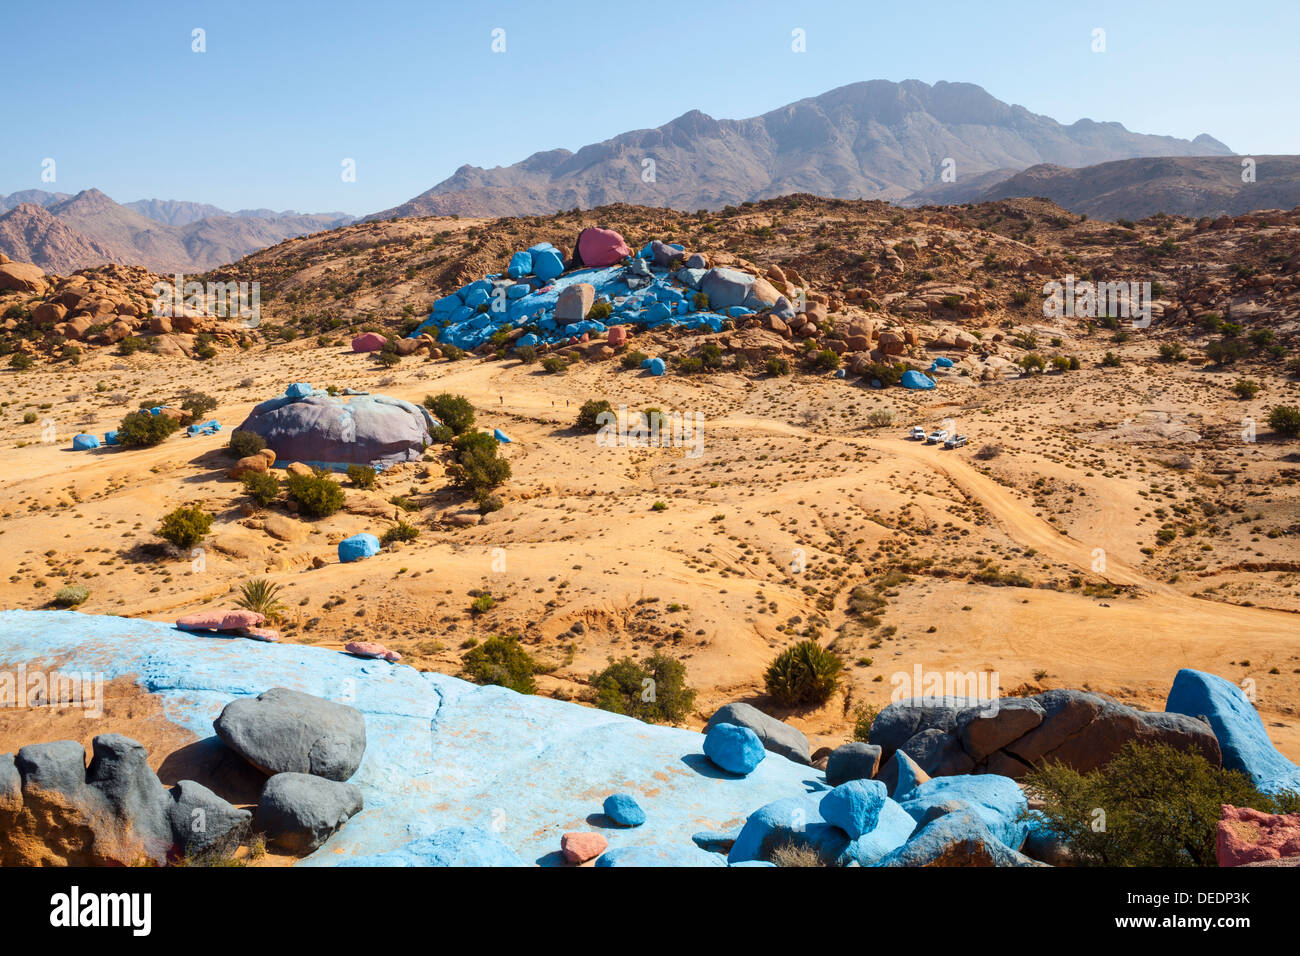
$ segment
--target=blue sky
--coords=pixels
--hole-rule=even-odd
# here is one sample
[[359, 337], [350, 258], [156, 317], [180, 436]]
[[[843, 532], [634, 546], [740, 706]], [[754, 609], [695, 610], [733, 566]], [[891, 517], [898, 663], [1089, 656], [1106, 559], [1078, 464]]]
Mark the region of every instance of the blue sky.
[[[852, 82], [871, 79], [974, 82], [1003, 100], [1068, 123], [1083, 118], [1117, 121], [1134, 130], [1189, 138], [1206, 131], [1242, 154], [1300, 153], [1300, 119], [1295, 88], [1300, 1], [1276, 0], [1239, 4], [1201, 0], [1073, 3], [1066, 0], [957, 2], [716, 0], [682, 4], [571, 0], [510, 2], [426, 0], [187, 2], [48, 1], [6, 5], [0, 44], [0, 76], [9, 108], [0, 146], [0, 194], [34, 187], [72, 193], [94, 185], [119, 201], [156, 198], [209, 202], [228, 209], [259, 207], [365, 214], [402, 202], [451, 174], [460, 164], [506, 165], [541, 149], [579, 147], [630, 129], [658, 126], [695, 107], [717, 118], [743, 118]], [[1091, 52], [1093, 28], [1105, 29], [1106, 52]], [[791, 33], [805, 30], [807, 52], [791, 52]], [[191, 51], [194, 28], [206, 31], [206, 53]], [[40, 181], [45, 158], [56, 160], [56, 182]], [[505, 29], [505, 53], [491, 51], [493, 29]], [[342, 161], [356, 162], [356, 182], [341, 180]]]

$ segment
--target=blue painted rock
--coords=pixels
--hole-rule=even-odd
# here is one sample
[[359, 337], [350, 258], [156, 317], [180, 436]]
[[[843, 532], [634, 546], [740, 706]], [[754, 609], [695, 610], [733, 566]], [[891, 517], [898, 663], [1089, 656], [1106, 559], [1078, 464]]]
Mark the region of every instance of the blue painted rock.
[[533, 270], [532, 257], [531, 253], [524, 251], [513, 253], [506, 273], [513, 278], [519, 278], [530, 274]]
[[257, 810], [257, 824], [267, 835], [268, 843], [294, 854], [304, 854], [314, 851], [363, 808], [363, 796], [359, 787], [303, 773], [278, 773], [269, 778], [260, 797]]
[[984, 823], [999, 841], [1014, 849], [1018, 849], [1025, 839], [1028, 823], [1020, 818], [1027, 809], [1027, 801], [1019, 785], [1013, 779], [993, 774], [937, 777], [916, 786], [900, 804], [919, 823], [933, 806], [956, 800], [965, 803]]
[[700, 280], [699, 289], [708, 296], [710, 308], [717, 310], [722, 310], [743, 304], [754, 283], [754, 277], [746, 273], [733, 269], [716, 267], [707, 271]]
[[877, 778], [886, 785], [892, 798], [901, 801], [918, 785], [931, 779], [905, 751], [898, 750], [888, 759], [877, 774]]
[[291, 398], [301, 398], [310, 395], [312, 391], [312, 386], [308, 383], [294, 383], [287, 388], [285, 394]]
[[884, 784], [877, 781], [857, 779], [837, 786], [823, 796], [819, 804], [820, 813], [825, 820], [843, 829], [851, 838], [855, 839], [874, 830], [888, 797]]
[[749, 728], [758, 736], [765, 749], [804, 764], [810, 764], [809, 745], [806, 736], [795, 728], [746, 703], [734, 702], [723, 706], [710, 717], [705, 731], [717, 724], [726, 723]]
[[363, 559], [379, 553], [380, 549], [380, 542], [376, 536], [366, 533], [362, 533], [348, 537], [338, 544], [339, 561], [346, 563]]
[[83, 433], [75, 436], [73, 440], [73, 448], [76, 450], [89, 450], [100, 447], [100, 442], [97, 436], [90, 434]]
[[494, 429], [494, 438], [501, 443], [511, 443], [512, 441], [506, 434], [499, 429]]
[[965, 810], [943, 815], [920, 829], [902, 846], [880, 859], [875, 865], [883, 867], [1016, 867], [1045, 865], [1026, 857], [999, 841], [976, 813]]
[[703, 751], [715, 765], [731, 773], [746, 775], [753, 771], [766, 756], [766, 752], [759, 737], [748, 728], [730, 724], [717, 724], [708, 729], [703, 744]]
[[1274, 793], [1286, 790], [1300, 790], [1300, 768], [1277, 751], [1270, 741], [1261, 718], [1239, 687], [1218, 676], [1190, 669], [1181, 669], [1176, 676], [1167, 699], [1166, 712], [1205, 719], [1212, 729], [1221, 750], [1223, 767], [1243, 773], [1263, 792]]
[[665, 374], [666, 370], [666, 366], [662, 358], [656, 358], [649, 359], [647, 368], [651, 375], [656, 376], [661, 376]]
[[630, 794], [622, 793], [617, 793], [606, 798], [603, 804], [603, 810], [606, 816], [617, 825], [627, 827], [636, 827], [645, 823], [646, 817], [645, 812]]
[[118, 430], [111, 430], [106, 432], [104, 441], [106, 445], [119, 445]]
[[843, 829], [824, 820], [819, 809], [824, 791], [779, 800], [764, 806], [750, 814], [728, 855], [728, 863], [750, 860], [769, 860], [775, 850], [788, 845], [813, 848], [824, 864], [844, 863], [851, 841]]
[[364, 856], [355, 856], [340, 862], [340, 866], [357, 867], [520, 867], [525, 863], [512, 848], [490, 832], [471, 826], [455, 826], [440, 829], [429, 835], [410, 842], [389, 852]]
[[557, 250], [552, 249], [534, 252], [532, 256], [533, 272], [538, 278], [544, 281], [549, 281], [558, 277], [564, 272], [564, 260]]
[[693, 845], [678, 845], [658, 845], [623, 847], [604, 852], [595, 862], [595, 867], [615, 867], [620, 866], [643, 867], [677, 867], [726, 866], [720, 855], [704, 851]]
[[336, 781], [345, 781], [353, 775], [360, 765], [366, 746], [365, 718], [356, 708], [288, 688], [273, 688], [254, 698], [240, 698], [227, 704], [213, 724], [217, 734], [225, 744], [254, 766], [269, 774], [288, 772], [312, 774]]

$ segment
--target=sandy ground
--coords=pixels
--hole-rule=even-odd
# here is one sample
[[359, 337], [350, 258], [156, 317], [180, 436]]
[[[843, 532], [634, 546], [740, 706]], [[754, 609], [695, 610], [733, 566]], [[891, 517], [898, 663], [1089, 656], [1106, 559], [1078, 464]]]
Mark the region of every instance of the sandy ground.
[[[996, 671], [1002, 691], [1081, 686], [1159, 710], [1177, 669], [1186, 665], [1253, 682], [1269, 733], [1288, 757], [1300, 760], [1300, 583], [1293, 540], [1298, 502], [1286, 447], [1231, 441], [1243, 414], [1263, 412], [1206, 387], [1207, 371], [1138, 364], [986, 385], [945, 377], [936, 393], [877, 392], [826, 377], [650, 377], [604, 362], [552, 376], [513, 361], [405, 362], [388, 371], [353, 353], [294, 344], [227, 352], [204, 364], [96, 353], [76, 368], [26, 373], [23, 398], [4, 409], [0, 485], [0, 606], [41, 607], [63, 583], [80, 582], [92, 591], [82, 610], [167, 620], [201, 608], [230, 606], [239, 584], [258, 576], [280, 583], [288, 610], [285, 638], [335, 648], [356, 637], [382, 641], [416, 666], [457, 674], [463, 648], [494, 633], [517, 632], [552, 670], [539, 679], [542, 693], [581, 700], [590, 675], [613, 657], [662, 649], [684, 661], [698, 696], [692, 727], [729, 699], [754, 701], [808, 732], [815, 748], [844, 742], [860, 705], [886, 706], [897, 673]], [[276, 507], [248, 515], [221, 448], [250, 408], [294, 381], [368, 389], [414, 400], [446, 390], [473, 401], [481, 427], [500, 427], [516, 441], [501, 451], [514, 468], [501, 511], [470, 527], [452, 527], [442, 519], [468, 509], [447, 487], [439, 455], [385, 472], [375, 493], [349, 490], [346, 510], [318, 522], [302, 521]], [[171, 401], [189, 386], [215, 395], [226, 431], [208, 438], [175, 437], [149, 450], [70, 451], [72, 433], [106, 430], [143, 400]], [[608, 448], [569, 427], [586, 398], [702, 415], [702, 450]], [[763, 698], [762, 671], [778, 650], [808, 633], [834, 646], [847, 663], [845, 690], [819, 710], [788, 713]], [[166, 511], [199, 502], [217, 518], [200, 554], [156, 553], [153, 532]], [[359, 530], [380, 534], [399, 513], [423, 529], [418, 540], [355, 565], [338, 564], [335, 544]], [[949, 417], [971, 444], [953, 452], [903, 439], [910, 424], [933, 428]], [[853, 588], [875, 583], [885, 598], [876, 622], [850, 609]], [[1157, 531], [1170, 516], [1194, 515], [1193, 530], [1167, 546], [1156, 543]], [[991, 567], [1028, 578], [1034, 587], [993, 586], [973, 579]], [[41, 424], [19, 425], [27, 409], [55, 422], [56, 442], [41, 442]], [[468, 610], [475, 591], [489, 591], [498, 603], [479, 617]], [[892, 408], [892, 426], [868, 428], [867, 412]], [[421, 506], [406, 514], [388, 501], [399, 494]], [[1231, 507], [1216, 519], [1203, 518], [1206, 501]], [[992, 442], [1004, 451], [986, 462], [974, 453]], [[908, 573], [883, 577], [904, 561]], [[633, 346], [654, 353], [643, 335]]]

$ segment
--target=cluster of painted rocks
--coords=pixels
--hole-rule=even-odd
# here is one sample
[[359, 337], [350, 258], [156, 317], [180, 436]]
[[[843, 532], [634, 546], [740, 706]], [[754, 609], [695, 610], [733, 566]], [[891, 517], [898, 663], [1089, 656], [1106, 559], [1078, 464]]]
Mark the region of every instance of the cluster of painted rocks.
[[198, 612], [180, 617], [176, 622], [176, 627], [181, 630], [194, 633], [207, 633], [246, 637], [261, 641], [274, 642], [280, 639], [279, 631], [261, 626], [265, 621], [265, 617], [261, 613], [243, 609]]
[[103, 734], [92, 739], [92, 759], [87, 767], [85, 749], [78, 741], [62, 740], [25, 746], [15, 754], [0, 755], [0, 866], [37, 865], [66, 865], [77, 866], [163, 864], [179, 859], [229, 855], [248, 834], [253, 817], [192, 780], [183, 780], [168, 791], [148, 764], [146, 750], [140, 743], [119, 734]]
[[1017, 779], [1042, 762], [1060, 762], [1083, 773], [1103, 765], [1129, 741], [1166, 744], [1199, 753], [1217, 767], [1221, 762], [1220, 745], [1209, 722], [1183, 713], [1138, 711], [1106, 696], [1077, 690], [1054, 690], [1030, 697], [1005, 699], [971, 705], [964, 699], [914, 698], [892, 703], [881, 712], [871, 727], [869, 743], [879, 748], [880, 759], [885, 765], [898, 753], [903, 753], [929, 776], [992, 772]]
[[257, 825], [267, 836], [268, 844], [298, 855], [313, 852], [364, 807], [362, 790], [346, 782], [359, 769], [366, 745], [365, 718], [358, 709], [295, 690], [275, 687], [254, 698], [242, 698], [228, 703], [212, 726], [223, 743], [252, 766], [269, 775], [258, 802]]

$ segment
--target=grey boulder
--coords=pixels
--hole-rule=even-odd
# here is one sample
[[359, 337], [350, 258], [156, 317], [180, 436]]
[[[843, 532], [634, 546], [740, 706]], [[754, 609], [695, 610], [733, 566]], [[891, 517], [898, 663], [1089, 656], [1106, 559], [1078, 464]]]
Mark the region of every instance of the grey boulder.
[[767, 751], [781, 755], [798, 763], [811, 765], [809, 741], [802, 732], [746, 703], [736, 702], [722, 706], [708, 721], [705, 732], [722, 722], [748, 728], [756, 734]]
[[257, 824], [266, 834], [269, 843], [294, 854], [305, 854], [315, 850], [364, 807], [360, 788], [307, 774], [287, 772], [277, 774], [269, 778], [261, 795], [257, 811]]
[[880, 766], [881, 750], [878, 746], [861, 742], [851, 742], [835, 749], [829, 756], [825, 769], [826, 781], [830, 786], [835, 787], [852, 780], [874, 778]]
[[336, 781], [346, 781], [360, 766], [366, 745], [365, 722], [362, 713], [353, 707], [285, 688], [273, 688], [254, 698], [243, 698], [228, 703], [214, 723], [216, 733], [226, 745], [269, 775], [288, 772], [310, 774]]

